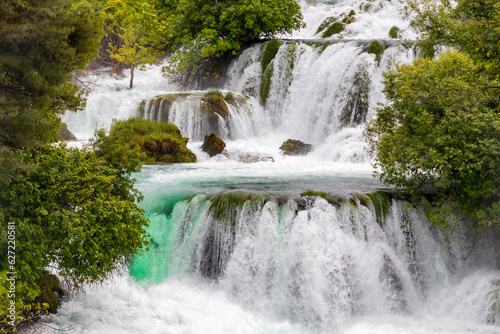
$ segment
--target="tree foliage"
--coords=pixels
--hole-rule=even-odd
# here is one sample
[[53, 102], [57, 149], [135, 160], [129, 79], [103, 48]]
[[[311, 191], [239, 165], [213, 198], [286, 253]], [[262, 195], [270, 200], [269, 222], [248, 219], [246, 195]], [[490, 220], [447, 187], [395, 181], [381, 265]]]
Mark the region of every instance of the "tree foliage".
[[129, 67], [131, 72], [130, 88], [132, 88], [135, 68], [143, 69], [144, 64], [155, 62], [162, 55], [168, 35], [167, 18], [168, 13], [166, 13], [158, 0], [137, 1], [129, 0], [107, 0], [103, 6], [102, 13], [104, 20], [107, 34], [115, 35], [119, 37], [120, 43], [116, 44], [108, 43], [107, 47], [111, 58]]
[[74, 71], [82, 69], [95, 56], [100, 37], [100, 28], [93, 16], [85, 12], [75, 16], [70, 10], [71, 0], [38, 0], [29, 2], [14, 0], [5, 0], [0, 3], [0, 176], [3, 181], [14, 176], [15, 170], [24, 164], [10, 150], [31, 147], [41, 143], [57, 141], [60, 122], [58, 115], [68, 110], [77, 110], [82, 107], [84, 99], [81, 92], [75, 84], [71, 83], [71, 76]]
[[[424, 201], [431, 219], [445, 229], [454, 228], [453, 220], [449, 220], [450, 215], [466, 218], [478, 228], [491, 227], [500, 224], [500, 109], [500, 88], [498, 66], [500, 58], [498, 52], [499, 25], [500, 7], [496, 1], [458, 1], [456, 7], [450, 8], [443, 4], [437, 6], [429, 2], [418, 8], [418, 16], [413, 24], [423, 31], [423, 38], [419, 43], [424, 48], [423, 58], [415, 60], [412, 64], [400, 65], [384, 74], [385, 92], [389, 103], [378, 110], [376, 119], [371, 120], [366, 131], [372, 151], [377, 153], [376, 164], [380, 169], [378, 175], [384, 182], [409, 189], [418, 193], [433, 192], [432, 202]], [[459, 49], [440, 53], [436, 58], [427, 57], [434, 52], [438, 45], [445, 45]]]
[[[15, 261], [6, 259], [8, 238], [0, 238], [1, 259], [0, 264], [0, 304], [7, 305], [14, 300], [16, 307], [16, 324], [57, 308], [53, 293], [54, 277], [47, 274], [47, 270], [56, 269], [58, 274], [65, 279], [70, 288], [80, 289], [84, 284], [101, 282], [113, 271], [124, 266], [132, 256], [148, 245], [147, 222], [137, 204], [142, 195], [133, 188], [134, 181], [129, 174], [140, 170], [140, 162], [127, 155], [127, 161], [115, 162], [105, 152], [71, 149], [50, 145], [58, 140], [59, 116], [62, 112], [78, 110], [84, 106], [84, 94], [71, 81], [74, 71], [83, 69], [96, 54], [102, 31], [102, 23], [95, 11], [78, 6], [71, 0], [36, 0], [32, 1], [6, 0], [0, 3], [0, 182], [0, 235], [7, 236], [8, 231], [15, 231]], [[7, 272], [16, 271], [15, 300], [7, 295], [5, 280]], [[0, 332], [14, 330], [11, 325], [6, 325], [6, 307], [0, 310]], [[14, 271], [7, 266], [13, 261]]]
[[224, 0], [220, 1], [204, 0], [179, 0], [172, 4], [173, 14], [170, 19], [170, 24], [172, 36], [171, 46], [182, 45], [182, 48], [172, 60], [173, 70], [184, 71], [191, 68], [204, 59], [215, 57], [226, 57], [234, 54], [244, 46], [261, 38], [271, 38], [279, 34], [290, 33], [294, 30], [305, 26], [299, 6], [295, 0], [244, 0], [236, 1]]
[[[16, 299], [30, 303], [40, 292], [39, 280], [43, 277], [46, 268], [55, 268], [60, 276], [64, 278], [71, 288], [79, 289], [85, 284], [101, 282], [113, 271], [123, 267], [132, 256], [148, 245], [146, 228], [149, 224], [143, 216], [143, 210], [133, 201], [139, 201], [142, 197], [133, 187], [134, 181], [129, 178], [129, 170], [116, 168], [89, 150], [70, 149], [64, 146], [56, 147], [49, 145], [19, 153], [34, 166], [31, 170], [24, 171], [18, 180], [10, 182], [0, 193], [0, 205], [1, 235], [7, 235], [7, 222], [15, 222], [16, 244], [16, 262], [15, 267], [18, 279], [23, 284], [16, 292]], [[0, 271], [4, 276], [8, 270], [7, 260], [0, 263]], [[7, 238], [0, 238], [1, 250], [7, 250]], [[1, 301], [5, 301], [7, 296], [2, 294]], [[130, 165], [135, 171], [140, 167]]]

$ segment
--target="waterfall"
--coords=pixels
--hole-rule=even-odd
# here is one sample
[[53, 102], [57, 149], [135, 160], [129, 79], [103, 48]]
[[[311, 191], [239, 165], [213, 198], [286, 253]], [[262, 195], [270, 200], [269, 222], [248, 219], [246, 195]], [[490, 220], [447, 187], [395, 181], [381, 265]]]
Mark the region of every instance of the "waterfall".
[[220, 287], [247, 308], [266, 313], [278, 318], [291, 319], [312, 330], [324, 330], [341, 326], [353, 317], [363, 315], [410, 314], [421, 308], [430, 291], [455, 276], [461, 256], [460, 243], [443, 244], [439, 232], [431, 226], [423, 214], [402, 201], [388, 198], [386, 194], [356, 195], [350, 199], [310, 197], [299, 198], [275, 197], [233, 190], [215, 196], [199, 195], [177, 203], [170, 215], [153, 215], [151, 229], [155, 240], [151, 252], [137, 258], [131, 270], [136, 278], [160, 283], [169, 277], [194, 277], [217, 281]]
[[[408, 203], [380, 190], [383, 185], [373, 177], [363, 133], [365, 121], [375, 116], [377, 105], [386, 102], [383, 92], [383, 72], [414, 59], [416, 51], [411, 41], [418, 37], [409, 25], [410, 11], [403, 0], [300, 0], [307, 27], [288, 36], [277, 36], [277, 40], [257, 42], [240, 51], [223, 72], [225, 76], [207, 90], [191, 90], [174, 84], [161, 75], [161, 64], [136, 73], [134, 90], [128, 89], [128, 78], [120, 79], [100, 75], [84, 111], [64, 116], [63, 120], [79, 139], [88, 139], [96, 128], [109, 127], [113, 118], [124, 119], [134, 116], [177, 124], [184, 137], [190, 138], [189, 147], [198, 157], [198, 163], [144, 166], [142, 172], [136, 175], [138, 188], [144, 195], [143, 207], [149, 220], [150, 250], [135, 257], [129, 269], [115, 277], [115, 284], [98, 288], [66, 301], [53, 322], [63, 327], [73, 326], [74, 333], [282, 333], [315, 334], [321, 333], [366, 334], [476, 333], [497, 334], [500, 321], [500, 272], [496, 262], [499, 254], [476, 248], [468, 258], [468, 240], [459, 236], [453, 243], [445, 242], [441, 232], [429, 222], [422, 212]], [[279, 146], [290, 137], [314, 145], [314, 151], [306, 156], [290, 157], [280, 153]], [[212, 132], [227, 143], [223, 153], [211, 158], [200, 149], [200, 141]], [[373, 40], [383, 41], [386, 48], [379, 61], [366, 50]], [[343, 30], [336, 35], [322, 37], [329, 23], [345, 20]], [[334, 191], [337, 196], [298, 196], [308, 189]], [[392, 26], [400, 28], [401, 38], [389, 40], [388, 33]]]
[[203, 141], [205, 135], [213, 133], [225, 140], [238, 139], [246, 139], [258, 136], [271, 129], [263, 110], [259, 104], [252, 98], [230, 92], [224, 93], [217, 91], [220, 95], [220, 99], [215, 102], [210, 102], [203, 92], [194, 92], [176, 93], [158, 96], [149, 100], [143, 100], [139, 105], [136, 116], [163, 122], [168, 122], [176, 124], [183, 135], [194, 141]]

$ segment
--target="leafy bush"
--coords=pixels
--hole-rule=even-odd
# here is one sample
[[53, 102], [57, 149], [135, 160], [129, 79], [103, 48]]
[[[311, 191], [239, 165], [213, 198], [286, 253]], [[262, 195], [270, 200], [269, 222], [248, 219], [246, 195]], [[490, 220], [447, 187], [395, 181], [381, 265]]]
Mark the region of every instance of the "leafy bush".
[[[4, 187], [0, 193], [0, 234], [7, 236], [7, 230], [13, 231], [6, 222], [13, 222], [15, 226], [16, 254], [15, 270], [17, 274], [16, 299], [18, 307], [30, 307], [37, 312], [43, 312], [43, 308], [52, 312], [56, 310], [59, 303], [52, 293], [58, 286], [57, 278], [44, 271], [49, 267], [58, 269], [58, 273], [72, 289], [82, 289], [83, 285], [101, 282], [112, 272], [126, 266], [131, 257], [148, 247], [147, 221], [143, 216], [144, 211], [135, 203], [143, 198], [133, 187], [135, 181], [129, 177], [130, 170], [113, 168], [107, 161], [90, 151], [48, 145], [19, 153], [33, 168], [20, 172], [19, 176]], [[0, 261], [0, 273], [4, 276], [9, 270], [7, 261]], [[7, 238], [0, 238], [0, 248], [7, 250]], [[5, 305], [7, 294], [1, 293], [0, 302]], [[4, 314], [0, 312], [0, 323]], [[42, 310], [37, 304], [43, 305]]]
[[367, 52], [376, 55], [376, 58], [377, 62], [380, 62], [381, 58], [381, 56], [385, 50], [385, 47], [383, 43], [377, 40], [373, 40], [368, 47]]
[[394, 39], [398, 38], [399, 37], [399, 33], [400, 29], [396, 26], [394, 26], [390, 29], [389, 33], [389, 37], [393, 38]]

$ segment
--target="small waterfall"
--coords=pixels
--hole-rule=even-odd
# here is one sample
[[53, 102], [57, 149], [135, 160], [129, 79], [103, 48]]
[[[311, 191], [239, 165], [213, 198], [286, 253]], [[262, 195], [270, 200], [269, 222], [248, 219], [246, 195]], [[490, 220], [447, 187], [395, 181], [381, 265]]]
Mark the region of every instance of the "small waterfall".
[[[236, 139], [245, 139], [257, 136], [270, 127], [264, 114], [263, 110], [255, 100], [247, 96], [226, 92], [225, 96], [221, 91], [211, 91], [207, 93], [200, 92], [176, 93], [159, 96], [149, 100], [143, 100], [140, 104], [136, 116], [163, 122], [168, 122], [176, 124], [183, 135], [188, 137], [193, 141], [203, 141], [205, 135], [213, 133], [225, 140]], [[212, 93], [218, 96], [215, 100], [206, 95]]]
[[[361, 124], [374, 113], [374, 109], [379, 102], [383, 102], [381, 79], [381, 73], [397, 63], [406, 62], [413, 58], [413, 51], [401, 45], [389, 46], [382, 58], [379, 66], [375, 60], [375, 56], [366, 52], [369, 42], [363, 41], [339, 42], [314, 41], [308, 42], [298, 42], [288, 41], [281, 44], [276, 55], [263, 74], [260, 64], [266, 44], [253, 46], [244, 51], [228, 70], [229, 79], [225, 88], [233, 87], [254, 97], [263, 103], [275, 129], [289, 134], [294, 137], [317, 145], [324, 143], [329, 136], [336, 134], [345, 127], [355, 127]], [[261, 98], [264, 92], [266, 99]]]
[[409, 314], [420, 308], [430, 289], [440, 282], [446, 282], [455, 270], [460, 254], [457, 246], [452, 247], [441, 244], [441, 240], [422, 214], [401, 201], [389, 199], [386, 194], [355, 195], [350, 199], [310, 197], [298, 198], [268, 196], [233, 190], [215, 196], [199, 195], [177, 203], [170, 215], [152, 215], [150, 228], [155, 241], [151, 251], [136, 259], [131, 271], [136, 278], [159, 282], [169, 277], [194, 277], [217, 281], [219, 285], [245, 307], [297, 322], [313, 330], [323, 330], [340, 326], [354, 316], [380, 314]]

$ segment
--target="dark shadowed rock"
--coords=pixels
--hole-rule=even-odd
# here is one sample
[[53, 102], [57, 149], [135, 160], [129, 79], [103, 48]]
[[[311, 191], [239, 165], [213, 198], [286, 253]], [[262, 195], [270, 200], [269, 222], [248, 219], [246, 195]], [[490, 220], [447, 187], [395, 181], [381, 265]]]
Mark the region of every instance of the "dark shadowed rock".
[[59, 130], [59, 135], [62, 140], [69, 141], [76, 141], [78, 140], [75, 135], [68, 130], [67, 126], [64, 122], [60, 124], [62, 124], [62, 128], [60, 129]]
[[210, 136], [205, 136], [204, 144], [203, 142], [202, 149], [203, 151], [208, 153], [210, 157], [212, 157], [222, 152], [224, 149], [226, 145], [224, 141], [216, 136], [213, 132]]
[[280, 150], [282, 150], [284, 155], [305, 155], [313, 151], [313, 145], [304, 143], [299, 140], [288, 139], [288, 140], [283, 143], [280, 148]]

